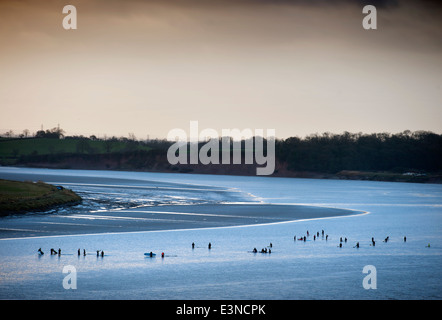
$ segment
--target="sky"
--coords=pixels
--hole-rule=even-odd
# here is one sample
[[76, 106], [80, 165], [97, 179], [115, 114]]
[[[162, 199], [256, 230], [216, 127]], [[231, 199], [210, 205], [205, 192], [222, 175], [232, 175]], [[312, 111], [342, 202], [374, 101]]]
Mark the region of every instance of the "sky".
[[[67, 135], [126, 136], [132, 132], [138, 139], [165, 138], [170, 130], [180, 128], [189, 132], [189, 121], [198, 121], [200, 129], [211, 128], [221, 133], [221, 129], [275, 129], [277, 138], [300, 137], [315, 133], [341, 133], [345, 131], [367, 133], [427, 130], [442, 134], [442, 6], [438, 1], [384, 0], [140, 0], [48, 0], [0, 0], [0, 133], [12, 130], [17, 134], [28, 128], [31, 132], [61, 126]], [[377, 30], [364, 30], [362, 8], [367, 4], [375, 5], [377, 12]], [[68, 4], [77, 7], [77, 30], [63, 29], [63, 7]]]

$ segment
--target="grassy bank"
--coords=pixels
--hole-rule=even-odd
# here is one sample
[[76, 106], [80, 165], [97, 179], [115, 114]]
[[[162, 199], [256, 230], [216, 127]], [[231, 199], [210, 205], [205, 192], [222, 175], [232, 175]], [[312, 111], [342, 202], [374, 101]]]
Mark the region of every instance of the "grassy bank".
[[24, 212], [45, 210], [58, 205], [77, 203], [82, 200], [80, 197], [72, 191], [61, 187], [58, 187], [41, 182], [23, 182], [6, 180], [0, 179], [0, 216]]

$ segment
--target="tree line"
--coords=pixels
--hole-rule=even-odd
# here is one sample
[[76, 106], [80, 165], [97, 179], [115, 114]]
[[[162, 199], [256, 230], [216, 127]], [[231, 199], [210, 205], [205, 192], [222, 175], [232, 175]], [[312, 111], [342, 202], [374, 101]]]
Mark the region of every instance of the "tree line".
[[[289, 171], [299, 171], [329, 173], [337, 173], [343, 170], [404, 172], [415, 171], [442, 172], [442, 135], [427, 131], [418, 131], [412, 132], [408, 130], [397, 134], [385, 133], [377, 133], [369, 134], [345, 132], [341, 134], [326, 133], [309, 135], [303, 138], [297, 137], [275, 140], [275, 154], [277, 162], [285, 164]], [[34, 138], [43, 138], [77, 140], [77, 154], [92, 154], [96, 153], [90, 145], [91, 141], [101, 141], [104, 146], [101, 150], [101, 154], [114, 152], [127, 153], [140, 158], [133, 160], [142, 163], [142, 157], [147, 157], [149, 152], [155, 152], [156, 158], [162, 154], [164, 159], [168, 149], [173, 142], [165, 140], [137, 140], [133, 134], [127, 138], [123, 137], [99, 138], [95, 136], [86, 137], [82, 136], [65, 136], [64, 130], [57, 128], [45, 131], [41, 130], [36, 133]], [[117, 150], [113, 147], [116, 142], [122, 143], [126, 146]], [[246, 144], [243, 139], [242, 144], [243, 152]], [[25, 160], [30, 161], [33, 157], [26, 157]]]
[[382, 133], [367, 134], [346, 132], [342, 134], [332, 134], [328, 133], [311, 135], [303, 139], [295, 137], [277, 141], [275, 146], [277, 158], [281, 161], [287, 162], [289, 171], [308, 171], [334, 173], [344, 170], [377, 171], [387, 171], [398, 172], [414, 170], [420, 170], [436, 172], [442, 170], [442, 135], [427, 131], [420, 131], [412, 132], [408, 130], [398, 134]]

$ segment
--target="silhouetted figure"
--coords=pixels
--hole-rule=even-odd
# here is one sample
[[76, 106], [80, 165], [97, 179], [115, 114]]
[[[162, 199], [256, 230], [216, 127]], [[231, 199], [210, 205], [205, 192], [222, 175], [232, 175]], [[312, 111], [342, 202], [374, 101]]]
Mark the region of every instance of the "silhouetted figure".
[[386, 244], [388, 242], [389, 238], [389, 236], [387, 236], [384, 241]]
[[86, 250], [84, 248], [83, 253], [83, 255], [86, 256]]
[[257, 251], [256, 246], [253, 250], [253, 253], [257, 253]]
[[345, 236], [345, 240], [344, 238], [345, 243], [347, 243], [347, 238]]
[[272, 243], [270, 243], [269, 247], [270, 245], [270, 249], [272, 247]]
[[316, 239], [316, 235], [313, 236], [314, 242]]
[[340, 237], [340, 241], [342, 244], [343, 240], [342, 237]]
[[296, 241], [296, 234], [294, 237], [294, 241]]
[[328, 241], [328, 233], [326, 236], [326, 241]]
[[104, 257], [104, 251], [101, 251], [101, 257]]
[[211, 245], [212, 246], [210, 242], [209, 241], [208, 248], [209, 249], [211, 249]]
[[324, 236], [324, 230], [322, 230], [322, 236]]
[[61, 255], [61, 249], [59, 247], [58, 251], [58, 255]]
[[38, 252], [40, 255], [44, 255], [44, 253], [41, 249], [40, 247], [38, 250]]
[[99, 256], [100, 250], [95, 251], [97, 252], [97, 258]]
[[193, 241], [192, 243], [192, 249], [196, 248], [195, 247], [195, 245]]
[[339, 247], [342, 248], [342, 242], [340, 242]]
[[161, 257], [164, 258], [164, 252], [162, 252]]
[[306, 236], [304, 236], [303, 239], [304, 243], [306, 240]]
[[80, 256], [80, 249], [78, 249], [78, 250], [77, 253], [78, 251], [78, 256]]
[[404, 242], [408, 241], [407, 240], [406, 236], [404, 236]]
[[356, 243], [356, 248], [359, 248], [359, 242]]

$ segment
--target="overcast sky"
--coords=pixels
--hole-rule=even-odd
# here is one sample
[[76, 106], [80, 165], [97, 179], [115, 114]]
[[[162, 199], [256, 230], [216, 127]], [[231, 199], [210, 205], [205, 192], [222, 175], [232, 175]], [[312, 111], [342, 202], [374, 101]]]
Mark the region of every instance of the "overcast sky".
[[[69, 134], [125, 136], [132, 132], [139, 138], [165, 138], [170, 129], [179, 128], [189, 131], [189, 121], [198, 120], [200, 128], [227, 129], [275, 129], [278, 138], [326, 132], [400, 132], [406, 130], [429, 130], [442, 134], [442, 42], [441, 5], [431, 1], [269, 0], [100, 0], [62, 1], [0, 0], [0, 132], [30, 130], [49, 129], [59, 124]], [[67, 3], [77, 7], [78, 30], [64, 30], [62, 9]], [[377, 7], [377, 30], [364, 30], [362, 7], [369, 2]]]

